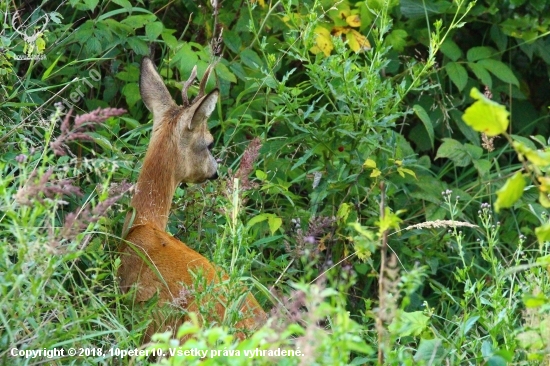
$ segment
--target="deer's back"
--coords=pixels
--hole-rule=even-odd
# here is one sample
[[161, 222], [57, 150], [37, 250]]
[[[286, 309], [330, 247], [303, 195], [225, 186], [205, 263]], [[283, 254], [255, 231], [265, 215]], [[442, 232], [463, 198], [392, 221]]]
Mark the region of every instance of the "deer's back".
[[[120, 246], [121, 258], [121, 264], [118, 274], [121, 280], [120, 284], [122, 291], [127, 291], [136, 283], [136, 302], [143, 302], [149, 300], [158, 290], [159, 294], [159, 304], [172, 303], [185, 292], [184, 308], [189, 311], [197, 311], [199, 307], [206, 306], [206, 304], [197, 304], [195, 300], [194, 291], [204, 291], [204, 289], [194, 289], [195, 280], [191, 272], [197, 274], [201, 272], [206, 279], [208, 284], [219, 283], [219, 273], [209, 261], [203, 256], [172, 236], [150, 224], [134, 226], [125, 239], [134, 245], [135, 249], [124, 243]], [[249, 293], [240, 309], [245, 317], [236, 327], [252, 330], [259, 324], [263, 323], [267, 317], [265, 313], [253, 296]], [[223, 320], [225, 314], [224, 297], [216, 290], [203, 299], [216, 309], [212, 320]], [[221, 275], [222, 280], [228, 279], [227, 275]], [[183, 282], [188, 288], [184, 290]], [[178, 305], [183, 305], [181, 300]], [[135, 252], [140, 251], [141, 255]]]

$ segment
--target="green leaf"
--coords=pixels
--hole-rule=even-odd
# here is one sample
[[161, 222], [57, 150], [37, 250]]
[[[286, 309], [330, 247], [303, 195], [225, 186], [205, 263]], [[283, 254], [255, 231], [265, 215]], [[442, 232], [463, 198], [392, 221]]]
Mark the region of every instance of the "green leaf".
[[395, 318], [393, 320], [389, 327], [390, 332], [400, 337], [411, 336], [417, 336], [421, 334], [428, 326], [428, 322], [430, 318], [426, 316], [420, 311], [414, 312], [402, 312]]
[[468, 62], [470, 63], [467, 63], [468, 66], [472, 71], [478, 79], [482, 83], [491, 89], [492, 89], [492, 78], [489, 72], [482, 66], [476, 63]]
[[392, 46], [392, 48], [398, 52], [402, 52], [404, 49], [407, 43], [406, 39], [408, 35], [408, 34], [405, 30], [401, 29], [395, 29], [386, 37], [385, 42], [388, 44]]
[[504, 52], [507, 48], [508, 41], [508, 37], [501, 31], [499, 25], [497, 24], [493, 24], [490, 30], [490, 34], [491, 38], [496, 45], [499, 50], [499, 51]]
[[54, 61], [45, 71], [41, 79], [43, 81], [47, 79], [50, 75], [53, 70], [57, 65], [58, 62], [63, 55], [64, 54], [60, 54]]
[[417, 104], [413, 105], [413, 109], [415, 113], [422, 122], [427, 131], [430, 142], [432, 149], [434, 148], [434, 131], [432, 122], [428, 114], [423, 107]]
[[162, 39], [168, 47], [172, 49], [176, 49], [179, 43], [176, 37], [172, 35], [173, 31], [174, 30], [167, 30], [165, 29], [161, 34]]
[[129, 26], [135, 30], [141, 28], [147, 24], [156, 20], [157, 19], [155, 15], [147, 14], [143, 15], [132, 15], [128, 16], [121, 21], [121, 24], [124, 24]]
[[112, 0], [112, 2], [128, 10], [132, 9], [132, 4], [127, 0]]
[[80, 10], [88, 10], [93, 11], [97, 6], [99, 2], [99, 0], [84, 0], [85, 7], [84, 8], [80, 8]]
[[129, 64], [121, 71], [115, 74], [115, 77], [120, 80], [127, 82], [138, 82], [139, 80], [139, 72], [140, 74], [139, 68], [130, 64]]
[[88, 132], [87, 134], [91, 136], [96, 144], [100, 146], [102, 148], [107, 151], [113, 151], [113, 148], [109, 140], [103, 136], [98, 133], [94, 132]]
[[488, 47], [473, 47], [468, 50], [467, 55], [467, 60], [471, 62], [472, 62], [484, 59], [490, 58], [493, 53], [495, 52], [492, 48]]
[[260, 180], [263, 181], [267, 180], [267, 174], [261, 170], [256, 170], [255, 175], [256, 173], [256, 177]]
[[193, 68], [198, 62], [198, 57], [196, 53], [192, 50], [190, 45], [186, 43], [177, 51], [173, 58], [171, 63], [176, 65], [181, 74], [186, 77], [191, 74]]
[[257, 69], [263, 65], [263, 64], [260, 58], [256, 52], [250, 49], [244, 49], [240, 54], [241, 59], [244, 64], [249, 67], [253, 69]]
[[472, 160], [472, 157], [466, 148], [459, 141], [449, 138], [444, 138], [442, 143], [439, 148], [436, 155], [436, 159], [441, 158], [447, 158], [453, 161], [456, 166], [462, 167], [470, 165]]
[[483, 59], [476, 62], [485, 68], [495, 76], [504, 82], [512, 84], [519, 87], [519, 82], [518, 80], [512, 71], [507, 65], [500, 61], [492, 59]]
[[276, 231], [280, 228], [282, 224], [282, 220], [281, 218], [277, 216], [272, 214], [268, 214], [268, 223], [270, 230], [271, 234], [274, 235]]
[[246, 225], [248, 229], [256, 224], [264, 221], [267, 220], [267, 214], [263, 213], [265, 214], [260, 214], [255, 216], [249, 220], [248, 220]]
[[501, 208], [508, 208], [513, 206], [515, 202], [519, 200], [523, 194], [523, 190], [525, 187], [525, 181], [523, 176], [521, 172], [517, 172], [516, 174], [507, 180], [505, 184], [497, 191], [497, 199], [494, 205], [497, 213], [499, 212]]
[[[413, 0], [402, 0], [399, 2], [401, 14], [406, 17], [410, 19], [422, 19], [443, 13], [450, 7], [450, 3], [444, 2], [443, 1], [437, 2], [433, 1]], [[370, 7], [372, 1], [368, 1], [369, 7]], [[384, 2], [381, 1], [381, 10]]]
[[265, 214], [260, 214], [256, 216], [249, 220], [248, 221], [246, 225], [248, 229], [256, 224], [267, 220], [270, 231], [272, 235], [282, 226], [282, 219], [279, 217], [273, 214], [263, 213]]
[[146, 35], [151, 41], [156, 40], [163, 31], [164, 25], [160, 22], [154, 22], [147, 24], [145, 27]]
[[237, 83], [237, 81], [236, 77], [223, 63], [219, 62], [216, 66], [215, 68], [217, 76], [221, 79], [226, 80], [233, 83]]
[[291, 170], [294, 170], [302, 165], [314, 154], [317, 149], [317, 148], [322, 147], [322, 143], [320, 143], [315, 146], [307, 151], [291, 168]]
[[449, 62], [445, 67], [447, 74], [451, 80], [457, 87], [461, 92], [467, 84], [468, 78], [468, 74], [465, 68], [460, 64], [456, 62]]
[[94, 37], [91, 37], [85, 42], [84, 47], [85, 48], [88, 55], [89, 56], [93, 56], [98, 54], [102, 51], [101, 45], [98, 39]]
[[490, 161], [485, 159], [480, 159], [478, 160], [474, 160], [473, 163], [480, 176], [486, 176], [490, 171], [492, 165]]
[[423, 364], [432, 365], [444, 365], [444, 357], [446, 356], [447, 352], [443, 345], [443, 341], [437, 338], [433, 339], [426, 339], [422, 338], [419, 345], [417, 350], [413, 358], [415, 362]]
[[473, 316], [468, 319], [468, 320], [461, 324], [461, 336], [464, 337], [469, 331], [477, 322], [479, 320], [480, 316]]
[[142, 40], [135, 37], [131, 37], [129, 38], [128, 38], [127, 42], [130, 47], [136, 54], [141, 55], [148, 55], [149, 53], [149, 49], [147, 45], [147, 43]]
[[139, 87], [137, 83], [129, 83], [124, 86], [122, 90], [122, 93], [125, 97], [129, 108], [133, 107], [141, 98], [140, 95]]
[[482, 132], [489, 136], [495, 136], [504, 132], [507, 130], [509, 122], [508, 118], [509, 114], [505, 107], [485, 97], [475, 86], [470, 93], [471, 97], [477, 100], [472, 106], [468, 107], [462, 117], [465, 123], [478, 132]]
[[51, 12], [49, 13], [49, 17], [54, 23], [59, 24], [63, 23], [62, 22], [63, 17], [60, 13], [56, 12]]
[[241, 39], [236, 32], [231, 31], [227, 30], [224, 30], [223, 35], [223, 41], [226, 46], [232, 51], [235, 53], [239, 53], [241, 49], [242, 45], [242, 41]]
[[465, 145], [464, 143], [464, 149], [471, 157], [473, 161], [477, 160], [481, 158], [483, 153], [483, 149], [481, 147], [466, 143]]
[[448, 38], [442, 43], [442, 44], [440, 48], [441, 52], [446, 56], [453, 61], [457, 61], [462, 55], [462, 51], [461, 50], [455, 42]]

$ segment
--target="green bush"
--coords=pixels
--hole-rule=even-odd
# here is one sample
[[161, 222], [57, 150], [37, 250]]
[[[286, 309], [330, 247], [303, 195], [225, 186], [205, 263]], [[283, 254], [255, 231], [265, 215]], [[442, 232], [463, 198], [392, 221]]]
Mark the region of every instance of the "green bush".
[[[46, 358], [11, 357], [10, 351], [79, 347], [96, 350], [79, 358], [55, 356], [58, 363], [250, 364], [523, 364], [548, 362], [550, 324], [548, 154], [549, 26], [547, 1], [331, 1], [145, 2], [72, 0], [63, 8], [47, 1], [37, 9], [0, 1], [0, 122], [0, 261], [0, 358], [4, 364], [46, 362]], [[249, 285], [266, 310], [273, 309], [269, 324], [240, 343], [232, 333], [241, 313], [231, 308], [223, 322], [199, 326], [200, 313], [179, 330], [195, 337], [183, 345], [160, 334], [151, 345], [140, 344], [156, 300], [139, 307], [119, 291], [115, 273], [120, 261], [116, 252], [130, 195], [127, 182], [135, 182], [152, 127], [139, 94], [139, 61], [151, 53], [172, 94], [181, 101], [179, 90], [196, 64], [200, 78], [210, 62], [218, 62], [206, 89], [220, 88], [222, 98], [209, 123], [216, 140], [221, 179], [205, 185], [190, 185], [177, 190], [168, 230], [228, 272], [229, 299], [242, 297], [241, 282]], [[109, 349], [175, 352], [189, 350], [222, 351], [203, 360], [198, 354], [161, 359], [108, 353]], [[294, 357], [267, 357], [267, 352], [280, 349], [301, 353]], [[84, 122], [88, 113], [103, 113], [102, 123]], [[126, 108], [126, 115], [105, 108]]]

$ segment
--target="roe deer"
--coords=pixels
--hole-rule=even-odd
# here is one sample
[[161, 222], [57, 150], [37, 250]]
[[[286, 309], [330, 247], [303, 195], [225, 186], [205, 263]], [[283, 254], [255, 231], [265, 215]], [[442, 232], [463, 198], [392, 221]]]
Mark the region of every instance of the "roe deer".
[[[201, 272], [209, 284], [219, 283], [218, 270], [203, 256], [169, 234], [165, 230], [174, 193], [180, 182], [198, 183], [217, 178], [217, 164], [211, 152], [213, 138], [207, 127], [207, 120], [216, 106], [219, 93], [217, 89], [206, 95], [204, 90], [211, 70], [210, 65], [199, 85], [199, 93], [191, 103], [186, 93], [196, 76], [196, 67], [182, 89], [183, 106], [176, 105], [151, 60], [145, 56], [141, 64], [140, 91], [143, 102], [153, 115], [152, 134], [131, 204], [132, 208], [127, 215], [123, 231], [123, 241], [119, 250], [121, 254], [121, 265], [118, 272], [121, 289], [126, 292], [135, 284], [137, 303], [149, 300], [158, 292], [159, 296], [159, 306], [173, 304], [175, 299], [188, 292], [185, 288], [193, 285], [193, 273]], [[248, 317], [237, 324], [237, 328], [252, 330], [267, 316], [252, 294], [248, 294], [240, 308], [241, 312]], [[174, 331], [185, 320], [180, 317], [164, 318], [158, 310], [153, 316], [153, 321], [146, 333], [146, 342], [154, 332], [164, 331], [170, 326]], [[213, 318], [224, 319], [226, 307], [224, 296], [215, 292], [208, 297], [208, 302], [215, 302]], [[187, 311], [196, 311], [207, 304], [197, 304], [191, 290], [185, 301]], [[242, 332], [237, 335], [242, 339]]]

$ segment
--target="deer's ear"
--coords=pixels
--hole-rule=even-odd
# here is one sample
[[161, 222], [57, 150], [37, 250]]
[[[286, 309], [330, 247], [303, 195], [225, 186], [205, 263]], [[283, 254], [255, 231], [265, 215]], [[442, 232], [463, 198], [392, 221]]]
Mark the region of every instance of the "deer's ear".
[[164, 83], [157, 71], [152, 61], [148, 57], [144, 57], [141, 64], [140, 87], [140, 94], [146, 106], [153, 114], [156, 120], [160, 118], [167, 110], [175, 105], [175, 104]]
[[200, 100], [196, 102], [196, 108], [194, 112], [188, 127], [189, 127], [190, 131], [202, 123], [205, 123], [215, 109], [218, 100], [219, 94], [219, 90], [215, 89], [207, 95]]

